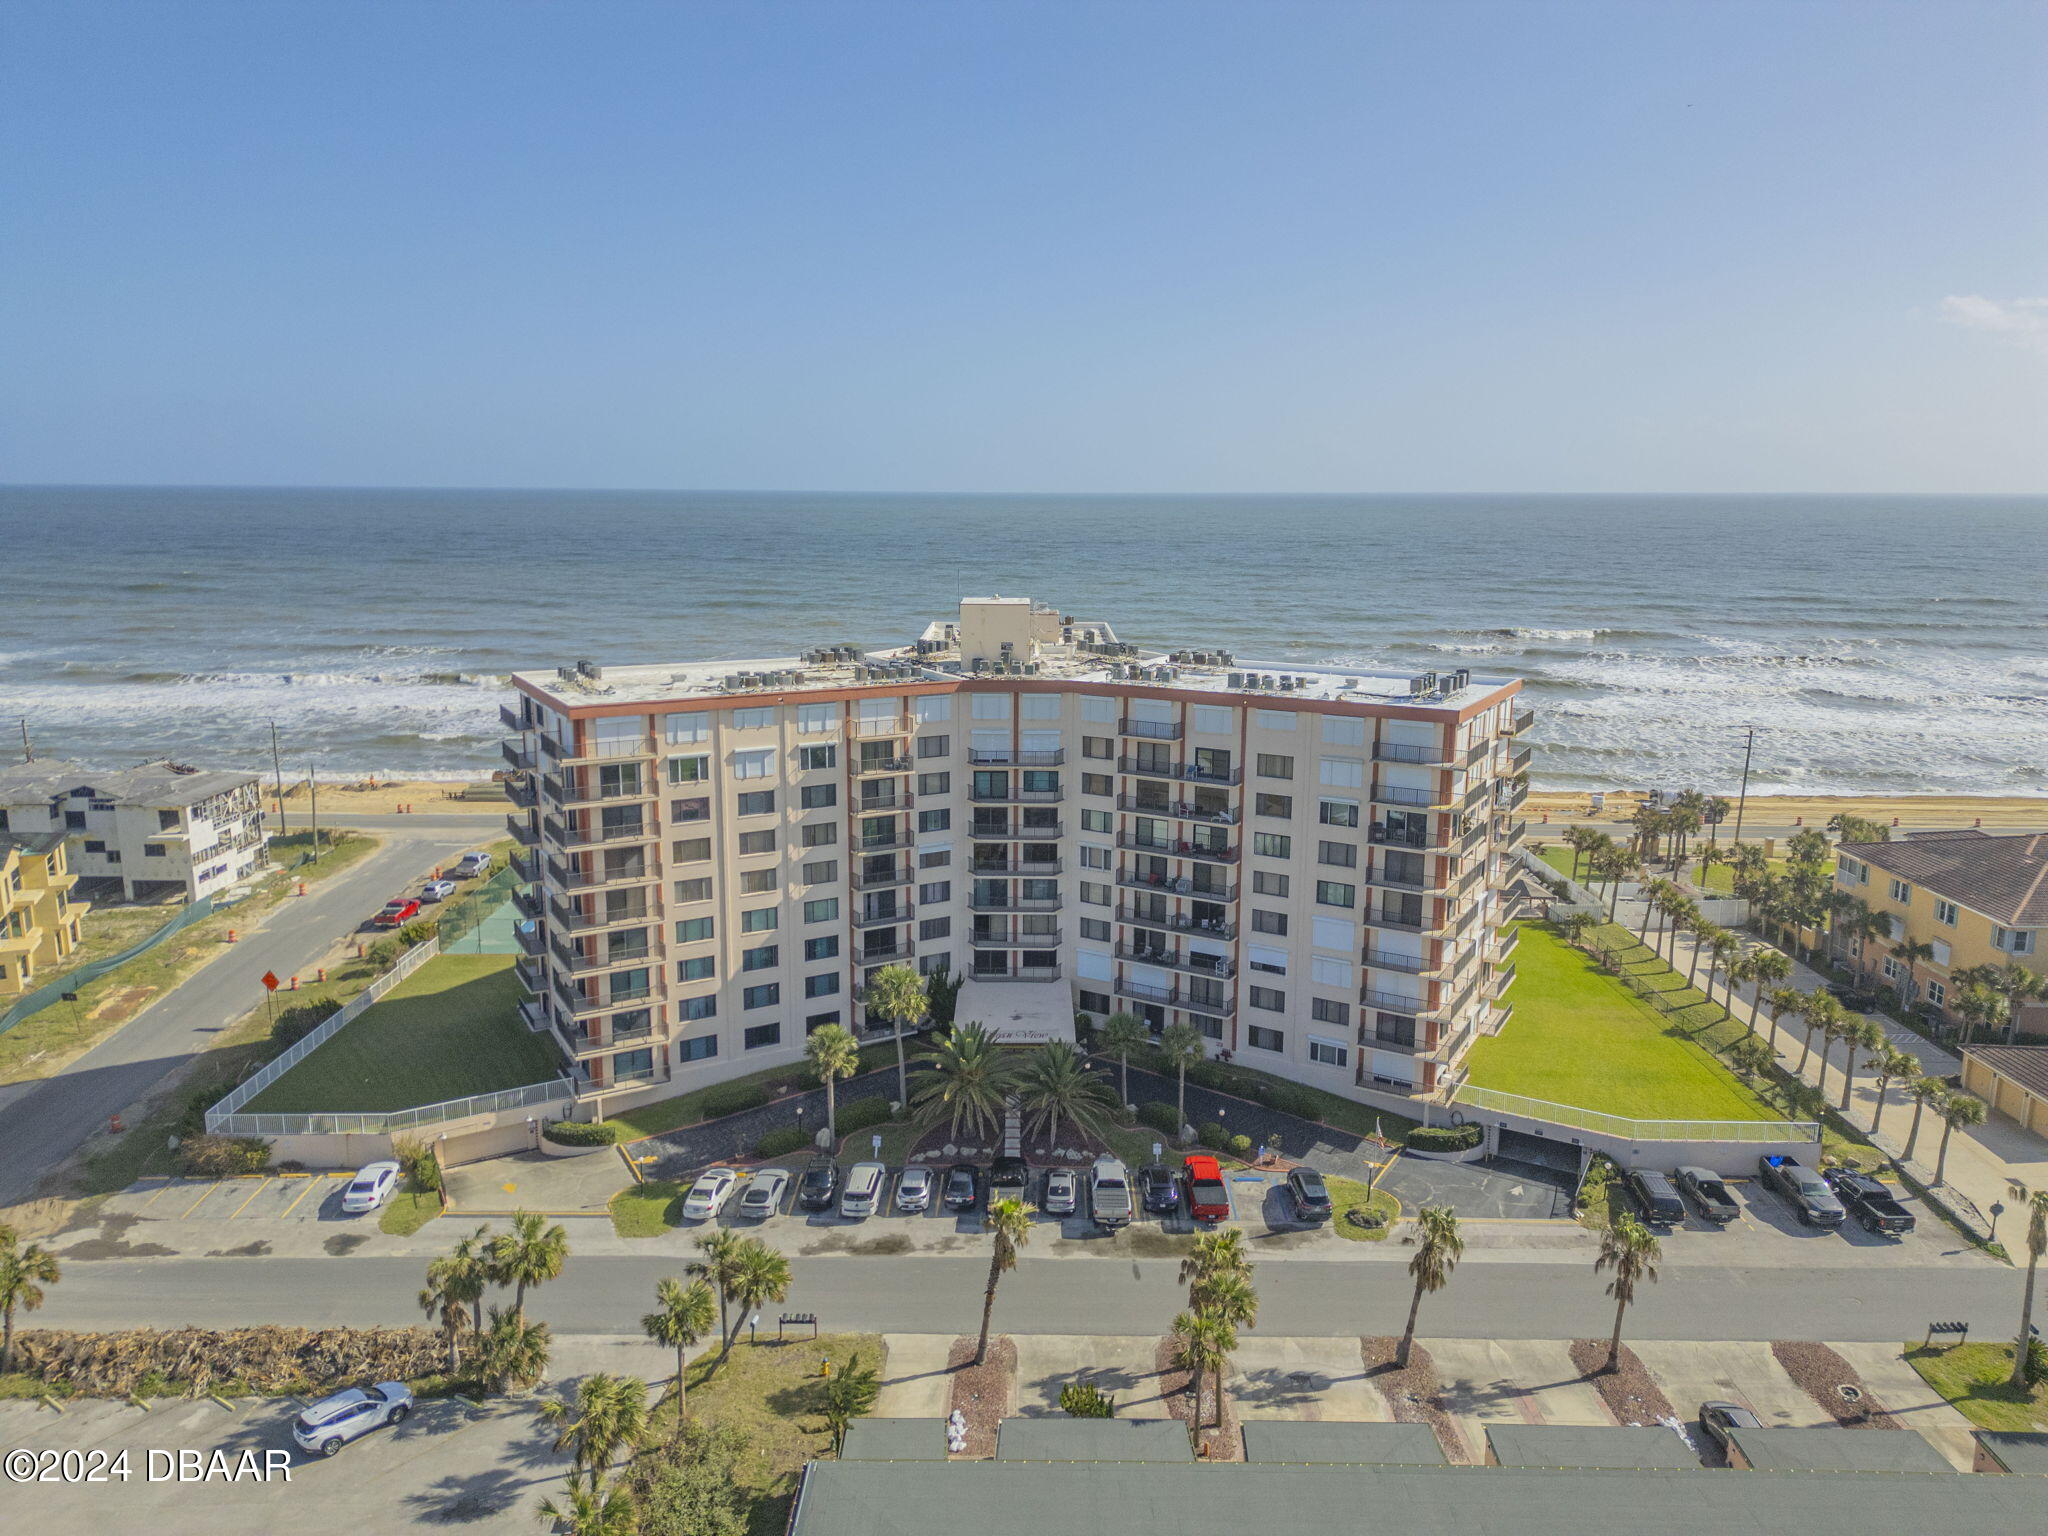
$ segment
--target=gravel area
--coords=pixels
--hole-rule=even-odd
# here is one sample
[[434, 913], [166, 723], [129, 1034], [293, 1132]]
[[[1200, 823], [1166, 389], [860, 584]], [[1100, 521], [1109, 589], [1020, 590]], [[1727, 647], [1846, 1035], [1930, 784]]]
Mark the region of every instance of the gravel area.
[[1665, 1418], [1678, 1418], [1678, 1413], [1634, 1352], [1624, 1344], [1616, 1370], [1606, 1370], [1608, 1340], [1574, 1340], [1569, 1347], [1573, 1364], [1599, 1392], [1611, 1414], [1624, 1426], [1650, 1426]]
[[1431, 1355], [1418, 1344], [1411, 1348], [1407, 1369], [1397, 1369], [1394, 1363], [1399, 1344], [1397, 1336], [1369, 1336], [1361, 1339], [1361, 1354], [1365, 1373], [1387, 1401], [1396, 1422], [1428, 1424], [1433, 1430], [1451, 1463], [1472, 1464], [1476, 1459], [1442, 1402], [1439, 1379]]
[[[1364, 1141], [1356, 1135], [1189, 1083], [1185, 1092], [1188, 1121], [1198, 1126], [1208, 1121], [1223, 1124], [1229, 1133], [1249, 1135], [1255, 1143], [1278, 1135], [1286, 1155], [1328, 1173], [1356, 1176]], [[1176, 1103], [1176, 1079], [1154, 1074], [1134, 1066], [1130, 1072], [1130, 1087], [1134, 1102], [1160, 1101], [1169, 1104]], [[1107, 1077], [1113, 1088], [1118, 1080], [1114, 1057], [1095, 1056], [1097, 1067], [1107, 1066]]]
[[1194, 1429], [1198, 1456], [1213, 1461], [1242, 1461], [1242, 1437], [1228, 1392], [1224, 1392], [1220, 1427], [1214, 1423], [1216, 1408], [1210, 1394], [1214, 1384], [1205, 1382], [1200, 1396], [1203, 1406], [1202, 1423], [1195, 1428], [1196, 1400], [1191, 1374], [1175, 1365], [1175, 1343], [1170, 1335], [1159, 1340], [1155, 1361], [1160, 1381], [1160, 1395], [1175, 1418]]
[[[754, 1160], [754, 1148], [765, 1133], [797, 1124], [797, 1107], [804, 1107], [803, 1125], [814, 1130], [824, 1123], [826, 1097], [822, 1088], [788, 1094], [757, 1108], [665, 1132], [632, 1144], [636, 1155], [656, 1155], [661, 1160], [649, 1170], [649, 1177], [682, 1179], [716, 1162], [746, 1163]], [[839, 1082], [835, 1099], [840, 1108], [863, 1098], [895, 1098], [897, 1077], [892, 1066]]]
[[991, 1336], [986, 1360], [980, 1365], [973, 1364], [977, 1341], [976, 1337], [959, 1337], [951, 1344], [948, 1360], [950, 1387], [949, 1413], [956, 1410], [964, 1416], [967, 1426], [965, 1459], [989, 1459], [995, 1455], [998, 1426], [1011, 1408], [1017, 1364], [1017, 1350], [1009, 1336]]
[[[1773, 1341], [1771, 1349], [1779, 1365], [1839, 1427], [1893, 1429], [1903, 1428], [1868, 1387], [1863, 1386], [1857, 1372], [1836, 1352], [1823, 1344], [1803, 1341]], [[1841, 1391], [1846, 1387], [1853, 1397]]]

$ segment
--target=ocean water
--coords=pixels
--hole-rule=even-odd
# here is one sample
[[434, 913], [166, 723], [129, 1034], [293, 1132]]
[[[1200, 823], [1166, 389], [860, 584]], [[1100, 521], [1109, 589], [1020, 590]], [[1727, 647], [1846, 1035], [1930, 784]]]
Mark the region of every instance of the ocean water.
[[118, 763], [160, 753], [207, 764], [267, 764], [272, 720], [295, 773], [455, 776], [495, 767], [500, 678], [567, 662], [763, 657], [824, 643], [898, 644], [969, 592], [1033, 595], [1146, 644], [1222, 647], [1261, 661], [1511, 672], [1528, 679], [1539, 787], [1729, 786], [1740, 766], [1743, 728], [1760, 728], [1753, 788], [1767, 792], [2048, 794], [2048, 498], [1580, 496], [1095, 497], [0, 487], [0, 751], [15, 745], [25, 716], [39, 753]]

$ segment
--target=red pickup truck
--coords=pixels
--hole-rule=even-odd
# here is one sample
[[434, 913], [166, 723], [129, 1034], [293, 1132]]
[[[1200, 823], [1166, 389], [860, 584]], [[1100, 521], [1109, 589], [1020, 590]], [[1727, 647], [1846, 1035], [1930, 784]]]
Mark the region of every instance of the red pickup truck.
[[1212, 1223], [1228, 1219], [1231, 1213], [1228, 1195], [1218, 1161], [1214, 1156], [1195, 1154], [1184, 1158], [1183, 1176], [1186, 1183], [1190, 1212], [1197, 1221]]

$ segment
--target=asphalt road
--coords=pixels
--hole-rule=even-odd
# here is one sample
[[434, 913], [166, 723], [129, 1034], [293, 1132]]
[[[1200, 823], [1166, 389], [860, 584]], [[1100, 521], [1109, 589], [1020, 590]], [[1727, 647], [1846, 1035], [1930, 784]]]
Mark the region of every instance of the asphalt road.
[[[410, 833], [419, 835], [463, 834], [472, 840], [465, 847], [483, 847], [506, 836], [506, 815], [514, 807], [507, 801], [479, 811], [406, 814], [350, 814], [344, 811], [321, 815], [321, 824], [384, 833]], [[293, 815], [301, 819], [304, 813], [295, 806]]]
[[[1627, 1329], [1634, 1337], [1717, 1340], [1806, 1339], [1897, 1342], [1920, 1338], [1930, 1320], [1964, 1320], [1985, 1337], [2002, 1337], [2014, 1326], [2022, 1274], [1985, 1267], [1902, 1269], [1871, 1266], [1670, 1271], [1632, 1309]], [[73, 1262], [33, 1321], [36, 1326], [98, 1329], [124, 1326], [389, 1325], [416, 1323], [421, 1264], [411, 1259], [152, 1259]], [[762, 1309], [816, 1312], [825, 1328], [912, 1332], [969, 1332], [978, 1327], [985, 1257], [794, 1259], [788, 1300]], [[1425, 1301], [1422, 1332], [1434, 1336], [1545, 1339], [1604, 1336], [1614, 1315], [1601, 1278], [1585, 1263], [1467, 1262], [1444, 1292]], [[999, 1328], [1031, 1333], [1138, 1334], [1161, 1331], [1183, 1303], [1174, 1261], [1024, 1260], [1002, 1282], [996, 1307]], [[1405, 1319], [1411, 1281], [1398, 1263], [1288, 1260], [1258, 1270], [1261, 1333], [1302, 1336], [1399, 1333]], [[528, 1309], [565, 1334], [636, 1334], [657, 1280], [681, 1267], [675, 1259], [573, 1256], [563, 1277], [528, 1297]]]
[[141, 1100], [169, 1075], [179, 1071], [261, 995], [260, 979], [267, 969], [281, 976], [310, 972], [328, 950], [394, 894], [416, 884], [428, 870], [472, 844], [473, 833], [409, 827], [353, 867], [310, 888], [308, 897], [287, 899], [234, 946], [53, 1077], [0, 1087], [0, 1206], [30, 1195], [43, 1177], [108, 1124], [109, 1117]]

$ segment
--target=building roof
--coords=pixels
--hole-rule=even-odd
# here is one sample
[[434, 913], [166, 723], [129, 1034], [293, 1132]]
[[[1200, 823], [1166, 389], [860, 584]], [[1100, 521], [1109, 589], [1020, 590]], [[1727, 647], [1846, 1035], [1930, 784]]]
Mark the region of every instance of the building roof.
[[1953, 1467], [1921, 1435], [1905, 1430], [1770, 1427], [1731, 1429], [1729, 1433], [1753, 1469], [1760, 1471], [1786, 1471], [1881, 1473], [1954, 1473]]
[[849, 1425], [840, 1459], [874, 1461], [944, 1461], [949, 1456], [944, 1420], [915, 1418], [861, 1418]]
[[40, 832], [0, 832], [0, 854], [17, 849], [25, 854], [33, 856], [45, 856], [63, 844], [67, 834], [61, 830]]
[[1187, 1428], [1177, 1419], [1097, 1419], [1058, 1417], [1010, 1417], [1003, 1420], [998, 1432], [996, 1460], [1007, 1462], [1189, 1462], [1194, 1458]]
[[1973, 1433], [1977, 1443], [2009, 1473], [2048, 1477], [2048, 1432], [1998, 1432], [1981, 1430]]
[[2048, 833], [1993, 835], [1967, 829], [1963, 835], [1913, 838], [1893, 842], [1841, 844], [1838, 851], [1983, 914], [2000, 925], [2014, 927], [2048, 927]]
[[2015, 1084], [2029, 1093], [2048, 1097], [2048, 1046], [1975, 1046], [1966, 1048], [1965, 1055], [1982, 1063], [1997, 1075]]
[[0, 768], [0, 803], [17, 804], [49, 801], [88, 788], [98, 798], [147, 807], [184, 807], [258, 781], [255, 772], [192, 770], [161, 760], [123, 769], [97, 769], [55, 760], [38, 760]]
[[[1400, 1532], [1404, 1536], [1470, 1536], [1475, 1531], [1513, 1531], [1518, 1536], [1640, 1536], [1647, 1527], [1676, 1536], [1796, 1531], [1802, 1536], [1868, 1536], [1875, 1531], [2021, 1531], [2041, 1527], [2040, 1487], [2029, 1479], [1993, 1476], [1908, 1477], [1849, 1473], [1732, 1473], [1722, 1469], [1573, 1471], [1474, 1467], [1311, 1466], [1264, 1464], [1044, 1464], [998, 1460], [937, 1463], [815, 1462], [807, 1467], [792, 1516], [791, 1536], [992, 1536], [1038, 1536], [1081, 1527], [1122, 1536], [1189, 1536], [1190, 1532], [1263, 1530], [1277, 1525], [1308, 1532]], [[1846, 1431], [1867, 1438], [1920, 1440], [1912, 1432]]]
[[1695, 1468], [1701, 1466], [1700, 1454], [1675, 1432], [1660, 1426], [1599, 1427], [1513, 1424], [1488, 1424], [1485, 1436], [1494, 1461], [1503, 1467], [1526, 1468], [1628, 1469]]
[[1247, 1462], [1308, 1464], [1437, 1466], [1447, 1462], [1434, 1430], [1426, 1424], [1408, 1423], [1292, 1420], [1255, 1420], [1242, 1423], [1241, 1432]]

